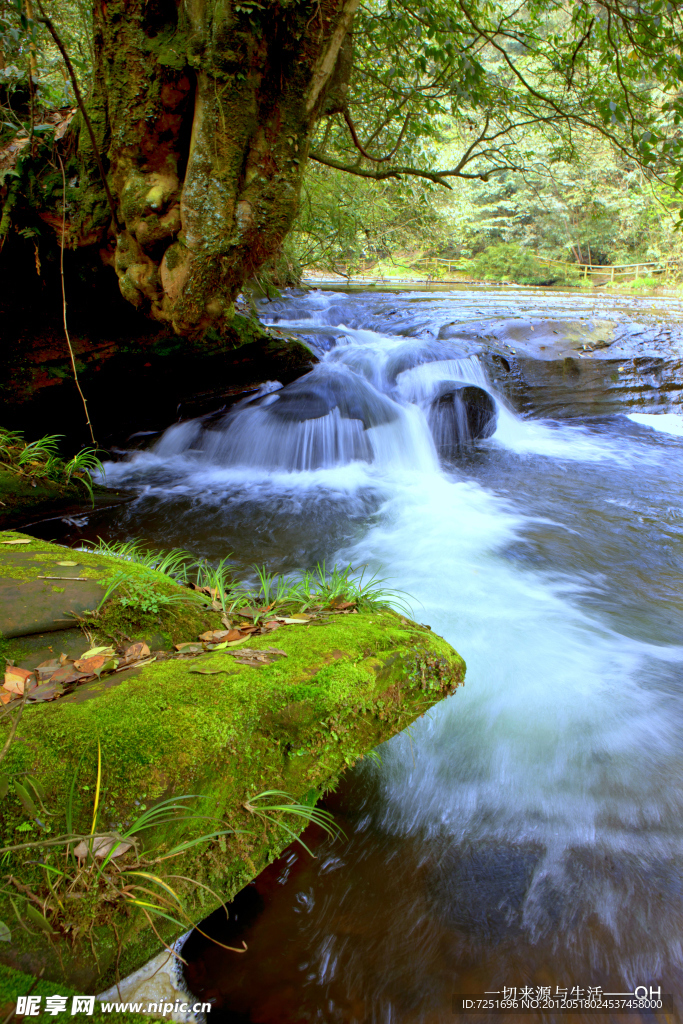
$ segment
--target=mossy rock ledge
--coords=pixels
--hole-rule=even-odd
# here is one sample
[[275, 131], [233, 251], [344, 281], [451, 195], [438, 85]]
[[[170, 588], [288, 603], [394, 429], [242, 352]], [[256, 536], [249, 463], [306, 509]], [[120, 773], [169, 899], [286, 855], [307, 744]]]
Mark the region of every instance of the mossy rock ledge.
[[[142, 835], [143, 849], [157, 852], [214, 829], [233, 828], [235, 833], [196, 846], [169, 860], [144, 869], [172, 881], [193, 922], [215, 910], [219, 897], [227, 901], [286, 848], [292, 836], [277, 818], [259, 819], [244, 806], [260, 792], [278, 789], [309, 805], [336, 784], [341, 773], [378, 744], [406, 727], [464, 681], [465, 664], [451, 646], [428, 629], [385, 607], [284, 626], [250, 640], [250, 648], [276, 647], [287, 655], [259, 668], [237, 663], [228, 650], [211, 651], [186, 660], [161, 660], [83, 686], [56, 701], [26, 705], [14, 740], [0, 770], [11, 784], [0, 805], [3, 846], [44, 837], [44, 825], [53, 837], [67, 832], [67, 806], [74, 777], [73, 831], [91, 831], [99, 742], [102, 766], [99, 829], [121, 828], [159, 800], [195, 793], [192, 810], [223, 822], [202, 822], [190, 833], [175, 821]], [[117, 897], [106, 903], [97, 885], [79, 899], [54, 898], [35, 849], [6, 855], [0, 871], [0, 917], [12, 930], [11, 942], [0, 942], [0, 964], [87, 992], [98, 992], [145, 963], [186, 928], [155, 916], [154, 932], [142, 910]], [[219, 614], [182, 604], [167, 605], [156, 615], [136, 613], [111, 601], [109, 612], [89, 621], [93, 645], [124, 634], [132, 641], [146, 639], [154, 649], [196, 639], [200, 631], [220, 627]], [[104, 581], [122, 568], [122, 561], [95, 553], [76, 552], [39, 540], [14, 546], [1, 543], [22, 535], [0, 533], [2, 581], [18, 588], [38, 585], [37, 576], [59, 575], [57, 561], [77, 561], [78, 576]], [[66, 633], [45, 632], [41, 638], [17, 635], [0, 639], [2, 654], [31, 666], [48, 644], [56, 654], [65, 649]], [[28, 776], [39, 782], [50, 818], [31, 819], [13, 786]], [[30, 932], [20, 925], [10, 897], [36, 896], [53, 931], [50, 936], [26, 918]], [[160, 593], [179, 588], [165, 576], [154, 573]], [[55, 867], [66, 868], [63, 845], [47, 861]], [[0, 723], [0, 749], [11, 727], [7, 715]], [[287, 815], [286, 826], [299, 833], [298, 819]], [[125, 562], [132, 574], [153, 572]], [[134, 855], [132, 851], [115, 861], [124, 867]]]

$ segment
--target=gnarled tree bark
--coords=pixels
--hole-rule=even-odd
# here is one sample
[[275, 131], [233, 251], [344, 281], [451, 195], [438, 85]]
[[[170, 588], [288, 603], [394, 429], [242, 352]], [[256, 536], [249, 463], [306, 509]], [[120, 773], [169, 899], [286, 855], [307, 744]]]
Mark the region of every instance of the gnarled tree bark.
[[[95, 0], [96, 88], [90, 111], [99, 145], [108, 162], [110, 183], [123, 229], [117, 232], [114, 263], [123, 297], [154, 318], [171, 324], [177, 333], [191, 336], [212, 329], [220, 333], [233, 316], [233, 301], [245, 280], [276, 252], [295, 217], [311, 132], [327, 102], [337, 103], [348, 55], [349, 32], [359, 0], [282, 0], [258, 3], [254, 0]], [[88, 157], [89, 140], [81, 138], [82, 156]]]

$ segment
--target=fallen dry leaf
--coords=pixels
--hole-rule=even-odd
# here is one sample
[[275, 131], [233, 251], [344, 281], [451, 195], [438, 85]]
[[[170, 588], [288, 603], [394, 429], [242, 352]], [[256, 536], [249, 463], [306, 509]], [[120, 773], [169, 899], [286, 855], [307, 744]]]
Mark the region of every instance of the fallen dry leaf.
[[137, 642], [128, 647], [125, 651], [123, 657], [119, 663], [119, 667], [131, 664], [144, 658], [148, 658], [151, 653], [147, 644], [143, 642]]
[[51, 684], [59, 683], [64, 685], [75, 682], [78, 682], [88, 678], [88, 673], [84, 673], [76, 670], [74, 664], [65, 664], [56, 672], [51, 676], [50, 681]]
[[356, 601], [347, 601], [342, 595], [330, 601], [327, 607], [336, 610], [343, 611], [355, 607]]
[[98, 673], [109, 660], [104, 654], [99, 654], [94, 656], [81, 658], [74, 663], [74, 667], [80, 672], [87, 674], [93, 674]]
[[0, 703], [5, 704], [11, 701], [14, 695], [4, 690], [0, 690]]
[[4, 540], [1, 544], [10, 545], [27, 544], [32, 542], [32, 538], [18, 538], [16, 539]]
[[189, 672], [194, 673], [211, 675], [230, 671], [228, 668], [208, 668], [194, 667], [189, 669]]
[[[111, 838], [103, 837], [99, 837], [92, 840], [92, 853], [98, 859], [104, 859], [118, 842], [118, 846], [112, 854], [112, 859], [116, 857], [121, 856], [131, 849], [132, 844], [118, 841]], [[89, 842], [81, 841], [74, 849], [74, 854], [79, 860], [83, 860], [87, 858], [89, 851]]]
[[285, 618], [279, 618], [278, 621], [283, 624], [305, 624], [310, 620], [291, 617]]
[[35, 670], [37, 677], [40, 682], [44, 682], [61, 667], [58, 659], [50, 659], [39, 664]]
[[238, 651], [232, 652], [225, 652], [232, 654], [236, 663], [245, 665], [251, 667], [259, 667], [272, 664], [279, 657], [287, 657], [286, 652], [280, 649], [270, 647], [270, 648], [259, 649], [243, 648]]
[[182, 653], [191, 653], [202, 652], [204, 649], [203, 644], [194, 642], [184, 642], [179, 644], [175, 644], [174, 646], [176, 650]]
[[8, 692], [23, 695], [24, 691], [31, 688], [31, 682], [35, 683], [35, 676], [31, 671], [17, 667], [12, 667], [5, 672], [3, 688]]
[[90, 649], [80, 656], [80, 660], [92, 658], [92, 657], [101, 655], [107, 658], [113, 656], [115, 652], [113, 647], [109, 646], [101, 646]]
[[62, 687], [51, 680], [43, 684], [30, 691], [27, 698], [29, 702], [43, 702], [51, 700], [62, 695], [63, 691]]
[[[236, 639], [239, 635], [239, 631], [232, 629], [226, 630], [210, 630], [199, 635], [199, 640], [207, 642], [220, 642], [227, 639]], [[230, 633], [236, 634], [231, 637]]]

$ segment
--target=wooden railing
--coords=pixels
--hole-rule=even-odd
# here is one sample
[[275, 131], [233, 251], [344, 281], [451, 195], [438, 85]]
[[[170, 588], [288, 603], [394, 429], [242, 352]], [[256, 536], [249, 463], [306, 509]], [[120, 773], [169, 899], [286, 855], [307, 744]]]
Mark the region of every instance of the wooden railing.
[[[633, 276], [636, 280], [643, 274], [658, 274], [683, 271], [683, 258], [670, 258], [623, 265], [600, 265], [565, 261], [530, 253], [540, 264], [561, 266], [580, 273], [584, 278], [596, 276], [606, 278], [613, 283], [615, 278]], [[422, 257], [408, 260], [402, 265], [409, 269], [415, 269], [420, 276], [420, 280], [433, 280], [438, 277], [443, 280], [439, 273], [442, 266], [448, 277], [454, 270], [466, 273], [470, 269], [468, 260], [460, 259], [446, 259], [434, 257]], [[364, 261], [364, 265], [359, 265], [352, 271], [347, 267], [337, 272], [350, 279], [369, 276], [375, 279], [392, 280], [381, 273], [373, 272], [376, 265], [376, 261]], [[424, 277], [419, 273], [423, 269]]]
[[683, 267], [683, 261], [676, 258], [621, 265], [599, 265], [580, 263], [572, 263], [532, 254], [539, 263], [550, 265], [559, 265], [577, 270], [586, 278], [589, 274], [593, 276], [608, 277], [612, 283], [618, 276], [634, 276], [637, 281], [641, 270], [654, 274], [665, 273], [671, 271], [680, 271]]

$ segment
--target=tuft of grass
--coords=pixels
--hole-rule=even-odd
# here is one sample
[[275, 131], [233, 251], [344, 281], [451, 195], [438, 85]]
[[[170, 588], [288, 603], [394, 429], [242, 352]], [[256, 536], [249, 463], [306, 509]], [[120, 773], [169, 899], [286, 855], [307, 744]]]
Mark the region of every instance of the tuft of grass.
[[105, 477], [105, 470], [95, 448], [85, 448], [75, 455], [64, 467], [64, 472], [68, 484], [73, 478], [85, 487], [94, 506], [94, 499], [92, 481], [93, 472], [97, 472], [104, 481]]
[[[192, 811], [191, 802], [198, 798], [193, 794], [173, 796], [141, 809], [141, 813], [124, 829], [104, 831], [98, 828], [104, 784], [101, 749], [98, 741], [97, 772], [92, 810], [88, 811], [89, 831], [74, 829], [74, 793], [78, 789], [83, 755], [75, 768], [65, 809], [67, 833], [0, 847], [0, 858], [4, 867], [19, 854], [37, 852], [39, 859], [26, 862], [40, 867], [44, 876], [40, 892], [34, 881], [29, 889], [18, 877], [21, 872], [20, 862], [0, 885], [0, 892], [8, 896], [20, 927], [34, 935], [33, 928], [54, 935], [58, 929], [86, 926], [70, 920], [79, 914], [78, 907], [87, 907], [87, 929], [92, 930], [111, 913], [112, 906], [139, 910], [158, 936], [153, 918], [165, 919], [186, 930], [198, 926], [189, 914], [182, 892], [198, 888], [205, 889], [228, 911], [220, 897], [201, 881], [166, 871], [165, 864], [197, 846], [250, 831], [230, 826], [220, 818]], [[281, 819], [289, 814], [322, 827], [332, 839], [344, 834], [329, 812], [295, 800], [290, 794], [279, 790], [267, 790], [248, 799], [243, 806], [251, 815], [281, 827], [295, 840], [299, 837]], [[37, 820], [38, 814], [56, 816], [45, 808], [46, 793], [36, 781], [26, 777], [23, 785], [14, 780], [14, 788], [30, 816]], [[154, 831], [170, 825], [180, 832], [180, 841], [170, 848], [154, 840]], [[0, 933], [11, 935], [8, 925], [0, 921]], [[152, 840], [142, 838], [151, 832]]]
[[317, 564], [314, 570], [306, 570], [299, 575], [290, 575], [269, 573], [265, 566], [251, 566], [260, 585], [251, 588], [245, 585], [236, 585], [231, 593], [227, 613], [236, 613], [248, 605], [254, 612], [254, 623], [266, 613], [274, 610], [300, 612], [347, 603], [361, 610], [387, 606], [410, 612], [408, 603], [403, 592], [385, 587], [387, 580], [374, 574], [366, 579], [365, 567], [358, 574], [351, 564], [342, 569], [336, 565], [329, 572], [324, 562]]
[[116, 596], [122, 606], [135, 609], [145, 614], [158, 614], [161, 607], [181, 603], [196, 603], [201, 600], [201, 596], [190, 590], [179, 589], [178, 593], [172, 594], [162, 593], [156, 589], [154, 579], [135, 579], [123, 570], [106, 581], [105, 592], [96, 610], [98, 614], [104, 605], [118, 590], [124, 591]]
[[59, 449], [58, 442], [63, 435], [47, 435], [47, 436], [25, 445], [16, 458], [17, 465], [22, 466], [32, 462], [40, 463], [44, 463], [48, 458], [57, 456]]
[[227, 554], [214, 568], [205, 559], [193, 563], [192, 568], [195, 574], [196, 587], [208, 589], [214, 600], [220, 604], [224, 615], [230, 610], [234, 610], [234, 603], [229, 606], [228, 595], [234, 588], [234, 577], [228, 565], [231, 554]]
[[346, 836], [329, 811], [304, 803], [297, 802], [290, 794], [279, 790], [268, 790], [247, 799], [243, 806], [250, 814], [260, 817], [264, 820], [273, 820], [307, 851], [311, 857], [316, 857], [298, 835], [286, 825], [282, 818], [283, 814], [291, 814], [311, 824], [319, 825], [332, 839]]
[[21, 476], [36, 479], [48, 479], [68, 486], [73, 480], [81, 483], [87, 490], [91, 501], [94, 506], [93, 472], [97, 472], [104, 478], [104, 468], [95, 448], [86, 448], [77, 453], [72, 459], [66, 461], [59, 455], [59, 441], [63, 435], [49, 435], [29, 443], [25, 442], [21, 433], [0, 428], [0, 459], [4, 469]]
[[99, 537], [97, 543], [84, 541], [93, 552], [120, 559], [124, 561], [132, 562], [170, 577], [178, 582], [186, 583], [188, 578], [188, 571], [196, 564], [194, 558], [188, 551], [181, 549], [172, 549], [168, 551], [156, 551], [143, 547], [139, 541], [114, 541], [108, 542]]

